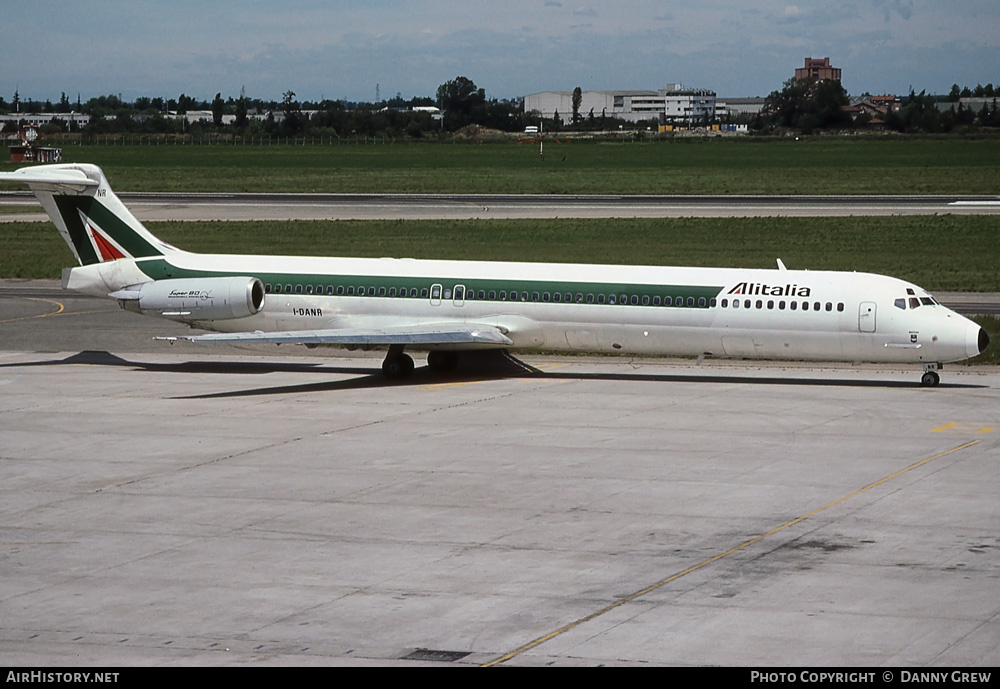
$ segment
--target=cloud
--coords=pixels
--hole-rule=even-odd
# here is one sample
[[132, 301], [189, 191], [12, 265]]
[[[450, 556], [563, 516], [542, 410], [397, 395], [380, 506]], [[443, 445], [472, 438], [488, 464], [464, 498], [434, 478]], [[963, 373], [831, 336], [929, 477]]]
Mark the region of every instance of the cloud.
[[[911, 19], [913, 12], [913, 0], [878, 0], [875, 6], [882, 9], [885, 21], [889, 22], [893, 13], [898, 14], [902, 19], [907, 20]], [[961, 11], [960, 6], [955, 6], [955, 11]]]

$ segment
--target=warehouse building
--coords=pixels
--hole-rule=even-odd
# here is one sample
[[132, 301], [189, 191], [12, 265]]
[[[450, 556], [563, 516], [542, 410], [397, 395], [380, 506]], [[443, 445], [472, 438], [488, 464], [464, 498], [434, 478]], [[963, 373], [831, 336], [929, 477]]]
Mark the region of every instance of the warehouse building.
[[[582, 91], [578, 114], [581, 119], [611, 117], [631, 122], [655, 120], [660, 124], [694, 124], [711, 122], [716, 116], [716, 94], [710, 90], [688, 89], [679, 84], [672, 84], [658, 91], [632, 90], [600, 91]], [[547, 91], [526, 96], [524, 102], [524, 113], [536, 112], [544, 119], [554, 119], [557, 115], [564, 124], [571, 124], [573, 117], [573, 91]]]

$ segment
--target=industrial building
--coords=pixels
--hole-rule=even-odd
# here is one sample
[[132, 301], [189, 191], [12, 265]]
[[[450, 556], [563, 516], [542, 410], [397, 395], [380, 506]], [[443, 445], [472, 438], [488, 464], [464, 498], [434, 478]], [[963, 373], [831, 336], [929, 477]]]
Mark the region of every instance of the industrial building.
[[[666, 88], [654, 91], [648, 90], [582, 91], [578, 115], [580, 119], [597, 119], [603, 117], [611, 117], [630, 122], [655, 120], [660, 124], [687, 124], [708, 123], [716, 118], [716, 94], [711, 90], [688, 89], [679, 84], [670, 84]], [[526, 96], [524, 100], [524, 113], [536, 112], [544, 119], [553, 119], [557, 116], [565, 125], [573, 121], [573, 91], [546, 91]]]

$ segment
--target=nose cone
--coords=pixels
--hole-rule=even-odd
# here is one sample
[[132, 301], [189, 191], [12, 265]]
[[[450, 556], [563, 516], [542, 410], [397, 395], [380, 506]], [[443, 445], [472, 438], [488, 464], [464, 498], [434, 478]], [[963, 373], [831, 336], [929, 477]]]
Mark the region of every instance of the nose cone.
[[990, 338], [984, 329], [976, 324], [970, 324], [968, 329], [966, 342], [967, 346], [967, 353], [970, 358], [978, 355], [984, 352], [990, 344]]

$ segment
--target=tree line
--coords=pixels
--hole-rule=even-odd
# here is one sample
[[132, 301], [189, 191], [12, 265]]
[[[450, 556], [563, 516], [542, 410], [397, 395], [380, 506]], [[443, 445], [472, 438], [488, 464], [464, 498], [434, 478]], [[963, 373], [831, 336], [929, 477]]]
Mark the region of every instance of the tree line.
[[[782, 89], [771, 93], [767, 98], [763, 109], [753, 123], [758, 130], [794, 130], [809, 134], [815, 131], [876, 128], [902, 133], [947, 133], [982, 127], [989, 128], [1000, 128], [997, 98], [1000, 94], [995, 92], [992, 84], [977, 86], [975, 90], [954, 85], [947, 96], [934, 96], [922, 91], [918, 94], [913, 89], [895, 105], [880, 110], [870, 107], [866, 110], [851, 105], [852, 101], [840, 83], [832, 80], [793, 79], [786, 81]], [[961, 98], [980, 98], [984, 101], [978, 108], [966, 106], [961, 102]], [[870, 104], [875, 101], [866, 93], [856, 101]], [[950, 107], [944, 108], [938, 106], [951, 102]]]
[[[80, 113], [91, 116], [85, 132], [96, 134], [223, 134], [246, 137], [344, 137], [426, 138], [449, 134], [472, 126], [507, 132], [523, 132], [526, 125], [543, 123], [537, 113], [524, 113], [521, 101], [491, 99], [470, 79], [461, 75], [440, 85], [434, 97], [403, 99], [400, 95], [374, 103], [345, 102], [341, 100], [299, 101], [291, 90], [285, 92], [280, 101], [248, 98], [242, 90], [238, 98], [217, 93], [212, 100], [201, 100], [183, 93], [176, 98], [140, 97], [130, 102], [117, 95], [103, 95], [83, 101], [79, 94], [73, 102], [64, 91], [56, 103], [23, 98], [16, 89], [11, 102], [0, 96], [0, 113]], [[740, 119], [760, 133], [792, 130], [808, 134], [818, 131], [881, 128], [891, 131], [919, 133], [945, 133], [979, 127], [1000, 128], [997, 101], [1000, 91], [990, 84], [970, 88], [953, 85], [948, 95], [938, 96], [911, 92], [900, 100], [901, 108], [883, 113], [850, 112], [851, 99], [838, 81], [790, 80], [767, 97], [760, 113]], [[573, 91], [571, 121], [567, 125], [559, 114], [543, 122], [546, 132], [655, 128], [657, 121], [628, 122], [600, 113], [580, 113], [581, 88]], [[71, 130], [76, 124], [55, 119], [41, 129], [47, 135]], [[196, 110], [211, 114], [193, 123], [181, 116]], [[966, 107], [960, 98], [985, 98], [980, 108]], [[952, 103], [952, 107], [941, 109], [939, 103]], [[428, 111], [432, 105], [441, 112]]]
[[[57, 103], [22, 98], [16, 90], [10, 103], [0, 96], [0, 113], [51, 113], [55, 115], [73, 112], [89, 115], [90, 123], [78, 130], [96, 134], [122, 133], [137, 134], [186, 134], [227, 133], [236, 136], [391, 137], [420, 138], [454, 132], [471, 125], [504, 131], [523, 131], [525, 118], [520, 101], [491, 99], [468, 78], [460, 76], [441, 85], [435, 96], [404, 99], [399, 95], [376, 103], [350, 102], [341, 100], [299, 101], [291, 90], [285, 92], [280, 101], [249, 98], [242, 91], [238, 97], [224, 97], [218, 92], [212, 100], [202, 100], [183, 94], [176, 98], [141, 97], [130, 102], [117, 95], [103, 95], [82, 101], [79, 95], [73, 103], [63, 92]], [[74, 123], [56, 119], [42, 128], [44, 133], [68, 132]], [[190, 123], [182, 116], [195, 111], [210, 113], [207, 117]], [[440, 113], [430, 111], [432, 107], [440, 108]]]

